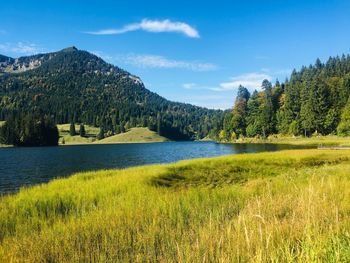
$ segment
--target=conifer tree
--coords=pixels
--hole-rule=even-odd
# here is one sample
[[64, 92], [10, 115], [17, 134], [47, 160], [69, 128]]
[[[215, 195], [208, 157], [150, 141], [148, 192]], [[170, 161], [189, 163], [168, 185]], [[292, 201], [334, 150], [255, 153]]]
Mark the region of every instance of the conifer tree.
[[350, 97], [349, 97], [348, 101], [342, 113], [340, 122], [337, 128], [337, 134], [341, 136], [350, 136]]
[[75, 126], [74, 122], [71, 122], [70, 127], [70, 128], [69, 132], [71, 136], [75, 136], [76, 134]]
[[80, 124], [80, 126], [79, 133], [81, 137], [85, 137], [86, 135], [85, 127], [84, 124]]

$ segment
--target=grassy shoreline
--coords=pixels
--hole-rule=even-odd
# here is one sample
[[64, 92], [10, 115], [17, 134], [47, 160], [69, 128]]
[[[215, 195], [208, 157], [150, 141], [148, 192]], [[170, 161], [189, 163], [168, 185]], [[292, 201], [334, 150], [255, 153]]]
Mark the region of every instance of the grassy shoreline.
[[180, 262], [284, 261], [350, 261], [350, 222], [349, 218], [350, 204], [350, 150], [293, 150], [270, 153], [249, 154], [183, 161], [174, 164], [146, 166], [126, 169], [81, 173], [45, 184], [21, 190], [18, 194], [2, 197], [0, 201], [0, 262], [22, 261], [31, 262], [74, 262], [78, 261], [141, 262], [147, 261]]
[[341, 137], [333, 135], [323, 136], [304, 137], [300, 136], [293, 136], [295, 137], [288, 136], [274, 135], [269, 137], [265, 139], [259, 138], [243, 138], [235, 140], [233, 143], [260, 143], [281, 144], [300, 145], [321, 146], [350, 146], [350, 137]]

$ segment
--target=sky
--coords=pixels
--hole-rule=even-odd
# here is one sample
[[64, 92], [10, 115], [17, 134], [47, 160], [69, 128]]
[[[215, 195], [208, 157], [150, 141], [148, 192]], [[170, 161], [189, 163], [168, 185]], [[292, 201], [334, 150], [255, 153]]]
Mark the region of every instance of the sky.
[[319, 57], [323, 62], [331, 56], [350, 54], [350, 1], [323, 0], [313, 1], [286, 0], [206, 1], [151, 1], [87, 1], [61, 0], [39, 1], [17, 0], [15, 1], [3, 1], [0, 6], [0, 54], [15, 57], [55, 51], [71, 46], [94, 53], [108, 62], [120, 67], [141, 78], [148, 89], [170, 100], [189, 103], [210, 108], [228, 109], [233, 106], [238, 86], [241, 84], [250, 90], [259, 89], [262, 80], [267, 79], [273, 82], [277, 79], [283, 82], [293, 69], [300, 69], [302, 65], [310, 65]]

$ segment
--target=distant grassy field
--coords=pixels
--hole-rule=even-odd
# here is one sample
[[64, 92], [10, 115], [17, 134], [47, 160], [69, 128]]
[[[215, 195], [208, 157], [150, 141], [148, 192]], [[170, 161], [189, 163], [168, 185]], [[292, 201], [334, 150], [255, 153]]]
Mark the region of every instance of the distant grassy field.
[[69, 144], [67, 145], [74, 144], [87, 144], [91, 143], [96, 140], [96, 137], [99, 132], [99, 128], [87, 125], [85, 125], [86, 137], [83, 137], [79, 136], [79, 133], [80, 125], [75, 125], [75, 129], [78, 135], [72, 136], [69, 133], [70, 128], [70, 124], [58, 124], [57, 127], [59, 131], [60, 136], [59, 143], [61, 145], [64, 140], [64, 144]]
[[341, 137], [333, 135], [328, 135], [330, 136], [317, 136], [308, 138], [299, 136], [294, 137], [280, 136], [271, 136], [267, 139], [245, 138], [241, 140], [237, 140], [237, 143], [269, 143], [284, 144], [303, 145], [336, 146], [350, 146], [350, 137]]
[[159, 135], [155, 132], [143, 127], [139, 127], [137, 128], [132, 128], [128, 131], [125, 133], [115, 135], [95, 142], [97, 144], [101, 144], [120, 143], [132, 143], [153, 142], [161, 142], [168, 141], [168, 139]]
[[77, 174], [69, 178], [52, 181], [51, 183], [22, 190], [18, 194], [0, 198], [0, 262], [287, 262], [350, 262], [350, 150], [296, 150], [271, 153], [249, 154], [179, 162], [175, 164], [151, 166]]
[[[125, 143], [131, 143], [154, 142], [161, 142], [168, 141], [168, 139], [164, 137], [160, 136], [155, 132], [151, 131], [147, 128], [141, 127], [136, 128], [132, 128], [124, 133], [112, 136], [106, 138], [101, 140], [97, 140], [97, 136], [100, 130], [99, 128], [85, 125], [86, 134], [85, 138], [78, 135], [72, 136], [69, 134], [70, 124], [59, 124], [57, 126], [59, 130], [60, 136], [59, 143], [62, 144], [63, 140], [65, 145], [80, 144], [89, 144], [93, 143], [102, 144]], [[79, 133], [80, 125], [75, 125], [76, 132]]]

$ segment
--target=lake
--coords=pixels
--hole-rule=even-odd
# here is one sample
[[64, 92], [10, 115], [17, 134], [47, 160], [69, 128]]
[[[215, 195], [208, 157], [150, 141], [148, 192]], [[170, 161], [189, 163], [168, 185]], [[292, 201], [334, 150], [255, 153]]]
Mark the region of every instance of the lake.
[[19, 187], [45, 183], [54, 178], [67, 176], [80, 171], [87, 171], [103, 169], [122, 168], [148, 164], [176, 162], [180, 160], [207, 157], [221, 156], [230, 154], [251, 153], [289, 149], [295, 149], [306, 148], [301, 146], [264, 144], [220, 144], [213, 142], [164, 142], [162, 143], [122, 144], [96, 145], [84, 145], [52, 147], [14, 148], [0, 148], [0, 194], [18, 191]]

